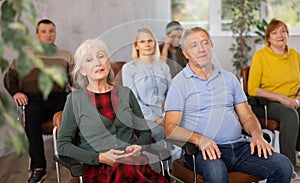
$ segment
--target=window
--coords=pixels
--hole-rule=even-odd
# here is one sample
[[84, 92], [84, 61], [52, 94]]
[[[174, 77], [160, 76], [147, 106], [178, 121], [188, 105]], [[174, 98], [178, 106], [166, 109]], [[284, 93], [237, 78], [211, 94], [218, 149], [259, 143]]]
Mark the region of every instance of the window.
[[[222, 35], [230, 33], [230, 26], [232, 14], [231, 9], [231, 0], [172, 0], [172, 19], [179, 21], [186, 27], [197, 26], [201, 26], [206, 28], [210, 31], [212, 35]], [[261, 7], [260, 12], [257, 16], [258, 19], [265, 19], [268, 21], [274, 18], [280, 19], [285, 22], [288, 26], [291, 34], [300, 33], [300, 0], [266, 0], [266, 3], [262, 3]]]
[[288, 26], [290, 30], [291, 33], [300, 32], [300, 0], [267, 0], [267, 3], [262, 5], [262, 9], [264, 14], [264, 18], [267, 20], [271, 20], [272, 18], [276, 18], [285, 22]]
[[187, 26], [196, 24], [201, 27], [208, 28], [209, 24], [209, 20], [208, 7], [209, 1], [205, 0], [206, 1], [192, 0], [172, 0], [172, 18], [173, 20], [177, 20], [181, 22]]
[[232, 15], [230, 0], [222, 0], [221, 3], [221, 20], [222, 18], [221, 26], [223, 31], [228, 31], [230, 30], [230, 26]]

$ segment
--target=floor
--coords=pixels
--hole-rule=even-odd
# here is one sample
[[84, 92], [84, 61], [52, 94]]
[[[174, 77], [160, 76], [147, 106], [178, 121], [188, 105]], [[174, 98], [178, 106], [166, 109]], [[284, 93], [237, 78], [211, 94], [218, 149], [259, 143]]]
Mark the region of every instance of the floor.
[[[28, 174], [28, 154], [21, 155], [19, 156], [15, 154], [17, 153], [12, 153], [7, 155], [0, 157], [0, 163], [1, 167], [0, 172], [0, 182], [11, 183], [23, 183], [27, 182]], [[45, 183], [53, 183], [57, 182], [56, 174], [55, 165], [52, 159], [53, 155], [53, 143], [52, 139], [48, 139], [46, 140], [45, 141], [45, 149], [47, 161], [47, 178], [42, 182]], [[66, 168], [62, 168], [61, 175], [61, 182], [64, 183], [71, 183], [70, 179], [72, 178], [71, 176]], [[300, 176], [300, 167], [295, 169]], [[265, 181], [260, 181], [260, 183], [265, 183]], [[299, 163], [300, 165], [300, 160], [298, 159]]]
[[[16, 153], [13, 153], [0, 157], [0, 163], [1, 167], [0, 172], [0, 182], [7, 183], [23, 183], [27, 182], [28, 176], [28, 170], [29, 164], [28, 166], [29, 161], [28, 154], [20, 155], [19, 157]], [[55, 165], [54, 161], [52, 160], [53, 154], [53, 143], [52, 139], [47, 139], [49, 140], [45, 140], [45, 148], [47, 164], [47, 176], [43, 183], [53, 183], [57, 182], [57, 178], [56, 174]], [[66, 168], [62, 168], [61, 174], [62, 179], [61, 182], [63, 183], [67, 183], [71, 177], [71, 176]]]

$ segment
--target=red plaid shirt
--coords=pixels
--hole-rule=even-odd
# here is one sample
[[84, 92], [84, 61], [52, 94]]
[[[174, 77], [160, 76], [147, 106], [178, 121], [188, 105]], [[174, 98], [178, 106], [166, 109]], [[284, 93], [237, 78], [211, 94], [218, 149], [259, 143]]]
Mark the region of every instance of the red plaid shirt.
[[[89, 165], [85, 165], [84, 168], [83, 181], [86, 183], [110, 183], [114, 182], [121, 183], [167, 183], [168, 181], [160, 174], [152, 170], [150, 165], [146, 156], [143, 155], [137, 158], [131, 157], [126, 158], [121, 161], [116, 163], [112, 166], [104, 164], [100, 164], [95, 166]], [[117, 88], [114, 87], [112, 91], [105, 93], [94, 93], [88, 90], [87, 91], [88, 96], [92, 104], [96, 107], [100, 114], [108, 118], [113, 122], [115, 118], [118, 107], [118, 101]]]
[[91, 102], [97, 109], [100, 114], [106, 117], [112, 121], [113, 123], [114, 121], [118, 107], [118, 101], [117, 88], [114, 87], [113, 90], [105, 93], [95, 93], [88, 90], [87, 89], [87, 93]]

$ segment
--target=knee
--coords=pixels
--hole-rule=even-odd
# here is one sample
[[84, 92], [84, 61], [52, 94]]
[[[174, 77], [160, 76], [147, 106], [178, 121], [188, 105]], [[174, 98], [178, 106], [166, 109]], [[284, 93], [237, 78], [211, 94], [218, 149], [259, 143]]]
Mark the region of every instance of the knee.
[[[228, 182], [229, 179], [228, 172], [227, 168], [222, 160], [219, 159], [215, 160], [203, 160], [201, 156], [200, 157], [198, 152], [198, 156], [196, 158], [196, 172], [201, 175], [203, 176], [204, 182]], [[201, 157], [201, 160], [198, 159]]]
[[219, 163], [215, 163], [211, 166], [208, 166], [205, 171], [204, 170], [202, 177], [203, 175], [204, 182], [229, 182], [225, 180], [229, 180], [228, 171], [225, 165], [220, 163]]
[[281, 116], [279, 120], [280, 122], [280, 127], [281, 125], [284, 129], [284, 126], [288, 127], [288, 129], [296, 129], [294, 130], [298, 129], [299, 125], [299, 116], [298, 112], [294, 109], [289, 107], [287, 107], [282, 111], [280, 112]]
[[278, 177], [276, 178], [283, 180], [281, 179], [285, 179], [287, 180], [291, 178], [293, 171], [293, 166], [291, 162], [285, 155], [279, 154], [274, 154], [275, 156], [278, 155], [278, 157], [276, 157], [276, 161], [274, 163], [272, 174], [273, 174], [272, 177]]
[[298, 123], [299, 119], [299, 115], [297, 111], [297, 110], [294, 109], [290, 107], [284, 107], [286, 108], [282, 108], [280, 111], [281, 116], [285, 118], [289, 118], [290, 120], [297, 121]]

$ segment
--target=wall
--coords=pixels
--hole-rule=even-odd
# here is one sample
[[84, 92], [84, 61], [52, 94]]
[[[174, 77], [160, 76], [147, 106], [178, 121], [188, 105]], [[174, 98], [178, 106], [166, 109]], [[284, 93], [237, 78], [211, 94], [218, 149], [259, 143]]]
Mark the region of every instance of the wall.
[[[42, 18], [49, 18], [55, 22], [57, 29], [57, 36], [56, 43], [58, 47], [68, 50], [73, 54], [82, 41], [86, 39], [100, 38], [106, 41], [112, 53], [115, 60], [125, 60], [127, 61], [131, 59], [131, 45], [135, 32], [138, 28], [145, 27], [152, 29], [155, 34], [159, 37], [163, 37], [165, 26], [170, 19], [170, 0], [114, 0], [61, 0], [54, 1], [48, 0], [39, 1], [35, 0], [32, 0], [37, 9], [38, 16], [38, 20]], [[4, 142], [8, 127], [7, 125], [0, 128], [0, 155], [4, 154]], [[5, 58], [10, 61], [17, 56], [13, 51], [7, 49], [5, 52]], [[33, 37], [35, 32], [35, 26], [30, 30]], [[0, 81], [0, 90], [4, 91], [3, 83]], [[0, 79], [3, 80], [3, 74], [1, 73]]]
[[[83, 40], [98, 37], [103, 38], [107, 43], [112, 53], [119, 51], [128, 46], [132, 42], [135, 31], [139, 28], [144, 27], [151, 28], [160, 38], [164, 32], [164, 28], [167, 22], [170, 18], [170, 1], [168, 0], [160, 1], [162, 0], [129, 0], [125, 1], [95, 0], [87, 0], [83, 1], [77, 0], [65, 0], [55, 1], [46, 0], [42, 1], [36, 1], [36, 6], [40, 9], [39, 16], [41, 18], [50, 18], [56, 23], [58, 32], [56, 45], [69, 50], [72, 54]], [[128, 58], [131, 52], [124, 52], [125, 55], [116, 57], [116, 59], [123, 59]]]
[[[134, 34], [138, 28], [145, 27], [150, 28], [156, 35], [159, 41], [163, 40], [165, 26], [171, 17], [170, 6], [171, 0], [110, 0], [61, 0], [57, 1], [45, 0], [41, 1], [31, 0], [36, 5], [38, 14], [38, 19], [45, 18], [51, 19], [56, 23], [57, 31], [57, 39], [56, 44], [61, 48], [68, 50], [73, 54], [82, 41], [86, 39], [101, 38], [107, 43], [111, 51], [114, 61], [123, 60], [127, 61], [131, 60], [131, 46]], [[212, 35], [212, 39], [214, 44], [214, 53], [218, 62], [225, 70], [233, 71], [231, 61], [232, 53], [228, 50], [233, 41], [231, 36], [216, 36]], [[300, 52], [300, 36], [293, 36], [289, 43], [290, 47], [296, 48]], [[0, 156], [3, 152], [4, 144], [4, 137], [8, 127], [0, 128]], [[6, 50], [5, 56], [8, 60], [12, 60], [16, 56], [12, 50]], [[34, 36], [35, 27], [31, 27], [31, 33]], [[0, 89], [5, 90], [1, 81]], [[0, 79], [2, 80], [3, 74], [1, 74]]]

